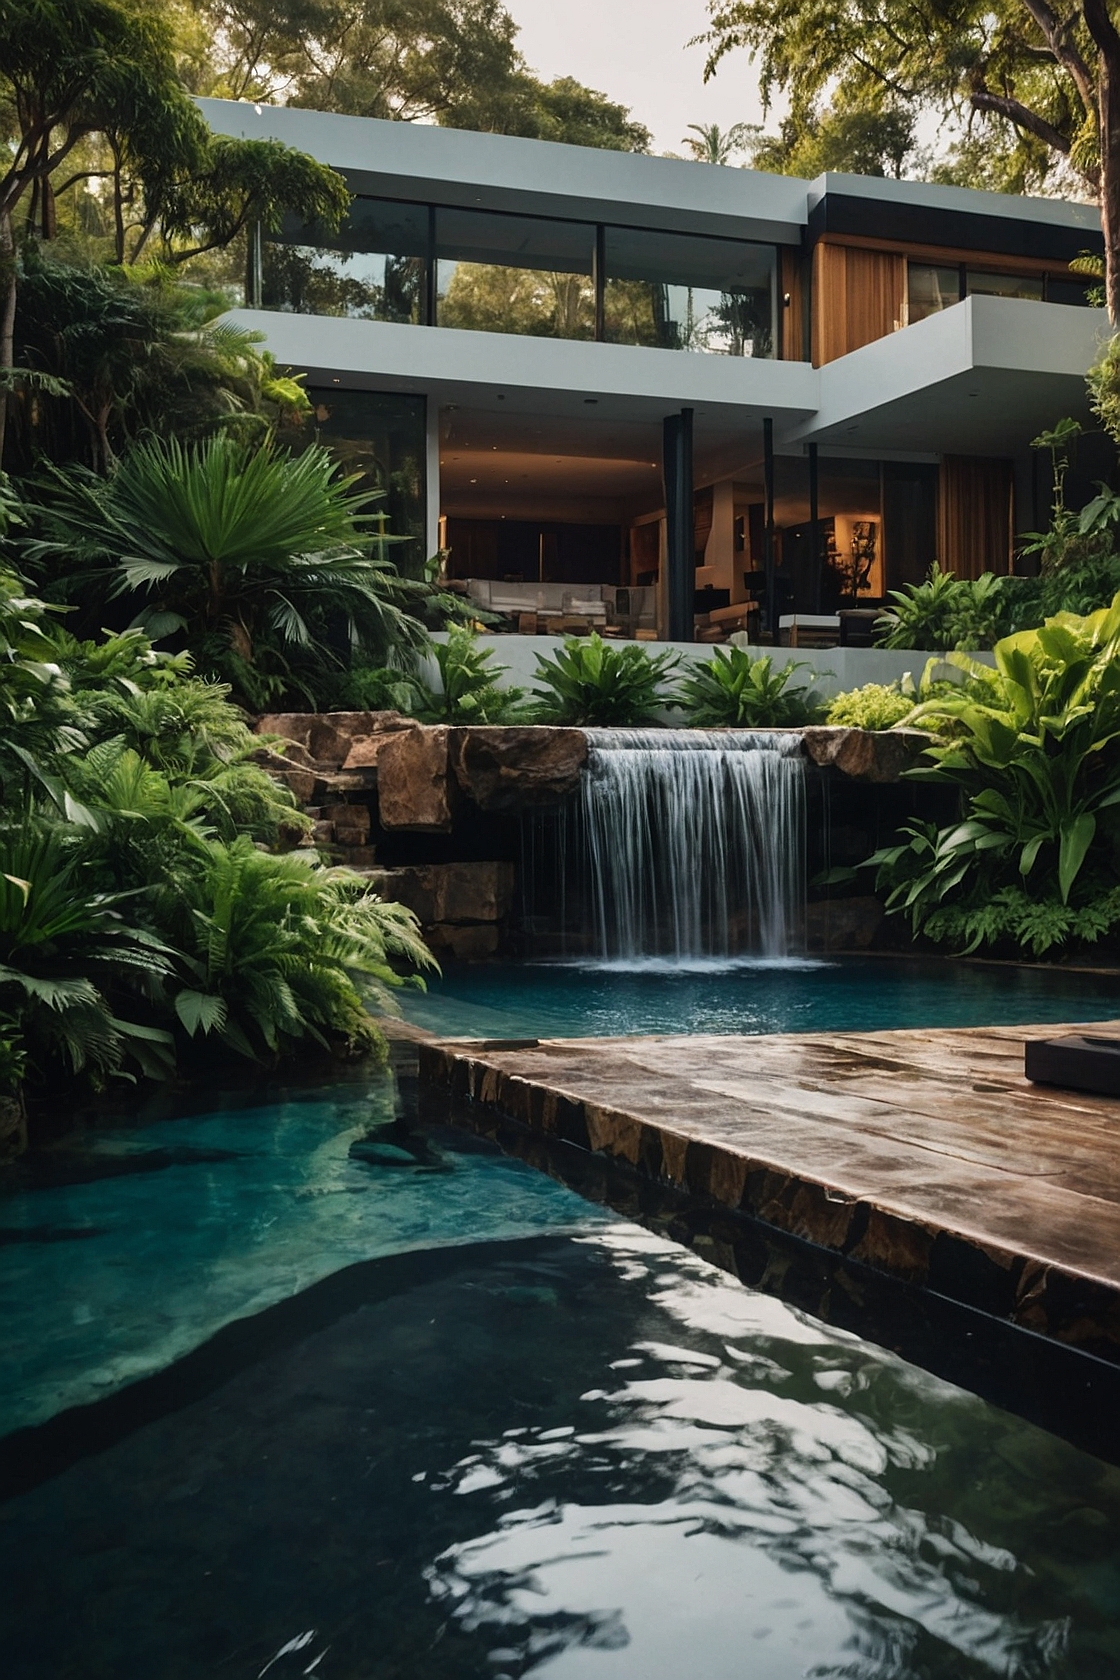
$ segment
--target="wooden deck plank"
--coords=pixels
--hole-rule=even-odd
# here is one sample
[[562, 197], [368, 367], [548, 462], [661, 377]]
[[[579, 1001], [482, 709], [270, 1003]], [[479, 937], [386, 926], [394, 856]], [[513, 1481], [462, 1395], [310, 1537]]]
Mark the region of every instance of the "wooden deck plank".
[[[1120, 1363], [1120, 1101], [1032, 1086], [1023, 1075], [1023, 1041], [1080, 1030], [1078, 1026], [1046, 1026], [725, 1037], [551, 1040], [506, 1047], [461, 1042], [421, 1047], [424, 1080], [625, 1162], [670, 1183], [709, 1196], [769, 1223]], [[1096, 1033], [1119, 1033], [1120, 1023], [1094, 1023]]]

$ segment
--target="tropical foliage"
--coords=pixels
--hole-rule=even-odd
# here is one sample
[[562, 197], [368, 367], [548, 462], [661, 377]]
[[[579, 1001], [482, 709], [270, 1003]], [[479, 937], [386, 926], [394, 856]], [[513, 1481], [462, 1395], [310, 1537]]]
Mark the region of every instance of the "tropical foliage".
[[910, 824], [901, 842], [872, 857], [889, 909], [907, 915], [915, 931], [973, 950], [1008, 936], [1040, 954], [1071, 935], [1094, 940], [1120, 919], [1116, 849], [1120, 839], [1120, 600], [1118, 595], [1111, 606], [1082, 618], [1061, 613], [1037, 630], [1019, 633], [996, 644], [994, 670], [956, 653], [949, 658], [969, 675], [966, 693], [932, 698], [915, 708], [912, 722], [937, 731], [942, 739], [927, 751], [928, 766], [911, 773], [960, 790], [961, 820], [940, 829], [928, 823]]
[[911, 682], [908, 692], [902, 683], [892, 685], [871, 683], [836, 696], [828, 706], [825, 720], [829, 725], [860, 728], [868, 730], [888, 730], [909, 719], [917, 703], [917, 695]]
[[80, 462], [106, 474], [134, 441], [157, 434], [190, 441], [216, 428], [259, 442], [274, 424], [302, 421], [311, 407], [299, 381], [281, 375], [257, 336], [237, 329], [221, 318], [229, 308], [228, 292], [186, 283], [163, 265], [138, 270], [61, 261], [45, 247], [27, 244], [19, 257], [20, 282], [13, 337], [18, 368], [12, 376], [7, 460], [14, 470], [29, 472], [41, 461]]
[[673, 698], [665, 688], [665, 680], [679, 662], [679, 655], [666, 652], [651, 657], [641, 643], [610, 643], [594, 633], [584, 638], [568, 637], [553, 659], [537, 655], [535, 721], [563, 725], [615, 727], [639, 727], [657, 723], [661, 711]]
[[232, 683], [249, 703], [262, 708], [294, 690], [314, 705], [317, 676], [327, 667], [344, 665], [355, 653], [382, 663], [409, 664], [429, 645], [424, 626], [407, 608], [431, 593], [427, 585], [400, 578], [387, 555], [394, 538], [383, 533], [375, 494], [354, 491], [354, 479], [341, 477], [332, 454], [315, 444], [296, 457], [267, 441], [254, 447], [220, 432], [193, 446], [155, 439], [135, 446], [107, 480], [84, 468], [52, 472], [41, 489], [40, 539], [25, 546], [31, 563], [48, 566], [63, 597], [125, 602], [135, 625], [154, 639], [176, 637], [193, 651], [203, 669]]
[[11, 573], [0, 575], [0, 1020], [5, 1068], [18, 1067], [34, 1092], [77, 1077], [97, 1087], [115, 1075], [156, 1076], [190, 1066], [192, 1048], [208, 1036], [228, 1052], [271, 1061], [303, 1044], [368, 1050], [381, 1043], [369, 1009], [384, 1010], [402, 976], [431, 963], [409, 911], [382, 903], [359, 876], [325, 867], [298, 846], [310, 827], [288, 793], [252, 760], [260, 745], [219, 684], [192, 676], [188, 657], [159, 654], [138, 630], [83, 643], [57, 626], [50, 611]]
[[676, 697], [690, 725], [705, 728], [750, 728], [793, 727], [819, 720], [823, 713], [821, 698], [803, 683], [794, 682], [797, 673], [810, 668], [795, 661], [776, 667], [769, 655], [753, 659], [746, 650], [735, 646], [718, 650], [709, 661], [695, 665], [677, 684]]
[[465, 626], [451, 626], [444, 641], [433, 641], [430, 654], [438, 668], [439, 689], [422, 685], [414, 707], [407, 707], [423, 722], [457, 724], [495, 724], [514, 721], [525, 714], [523, 689], [499, 687], [498, 680], [505, 668], [493, 664], [493, 650], [479, 648], [475, 634]]

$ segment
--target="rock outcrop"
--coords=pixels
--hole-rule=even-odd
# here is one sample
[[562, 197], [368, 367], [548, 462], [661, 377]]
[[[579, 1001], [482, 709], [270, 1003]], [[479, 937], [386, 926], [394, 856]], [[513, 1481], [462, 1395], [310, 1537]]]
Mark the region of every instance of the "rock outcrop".
[[561, 801], [576, 791], [588, 751], [586, 735], [578, 728], [527, 726], [481, 726], [456, 728], [451, 731], [451, 764], [459, 789], [486, 812], [513, 812]]
[[903, 729], [875, 732], [857, 728], [829, 726], [809, 726], [802, 731], [804, 752], [812, 762], [822, 767], [830, 767], [855, 780], [881, 784], [897, 781], [904, 770], [913, 764], [932, 738], [922, 731]]
[[436, 955], [471, 960], [495, 955], [500, 947], [503, 926], [512, 906], [515, 881], [515, 868], [510, 862], [491, 861], [485, 862], [463, 862], [367, 870], [367, 879], [383, 897], [407, 906], [416, 913], [427, 941]]
[[453, 823], [452, 792], [449, 770], [448, 727], [416, 727], [393, 734], [382, 744], [377, 761], [378, 808], [383, 829], [436, 833], [450, 832]]

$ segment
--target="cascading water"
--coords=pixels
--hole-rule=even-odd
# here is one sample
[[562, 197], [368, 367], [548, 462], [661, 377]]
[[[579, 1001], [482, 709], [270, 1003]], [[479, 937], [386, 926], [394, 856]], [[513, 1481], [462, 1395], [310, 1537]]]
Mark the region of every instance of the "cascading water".
[[797, 732], [588, 729], [589, 756], [578, 799], [570, 812], [566, 851], [582, 859], [586, 872], [585, 902], [594, 926], [598, 954], [602, 959], [629, 961], [659, 957], [682, 961], [732, 957], [748, 952], [772, 959], [788, 954], [799, 939], [804, 890], [804, 772]]

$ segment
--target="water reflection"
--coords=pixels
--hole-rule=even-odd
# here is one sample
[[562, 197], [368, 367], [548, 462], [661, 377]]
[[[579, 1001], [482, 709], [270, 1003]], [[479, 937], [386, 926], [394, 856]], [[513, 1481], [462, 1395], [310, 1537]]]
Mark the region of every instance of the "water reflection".
[[[545, 1671], [558, 1680], [679, 1680], [679, 1676], [895, 1680], [902, 1676], [1049, 1676], [1067, 1672], [1071, 1627], [1068, 1575], [1041, 1551], [1029, 1501], [1037, 1482], [1022, 1460], [1023, 1427], [971, 1396], [768, 1298], [746, 1292], [656, 1237], [620, 1228], [585, 1239], [680, 1328], [680, 1340], [638, 1339], [606, 1365], [603, 1387], [586, 1390], [567, 1426], [505, 1430], [432, 1478], [432, 1494], [483, 1498], [494, 1522], [442, 1552], [427, 1572], [430, 1593], [462, 1629], [499, 1641], [490, 1654], [496, 1676]], [[1117, 1512], [1120, 1477], [1073, 1454], [1083, 1473], [1050, 1490], [1058, 1505], [1048, 1518], [1096, 1549]], [[1115, 1614], [1120, 1577], [1112, 1544], [1097, 1607]], [[1037, 1435], [1039, 1480], [1057, 1444]]]

